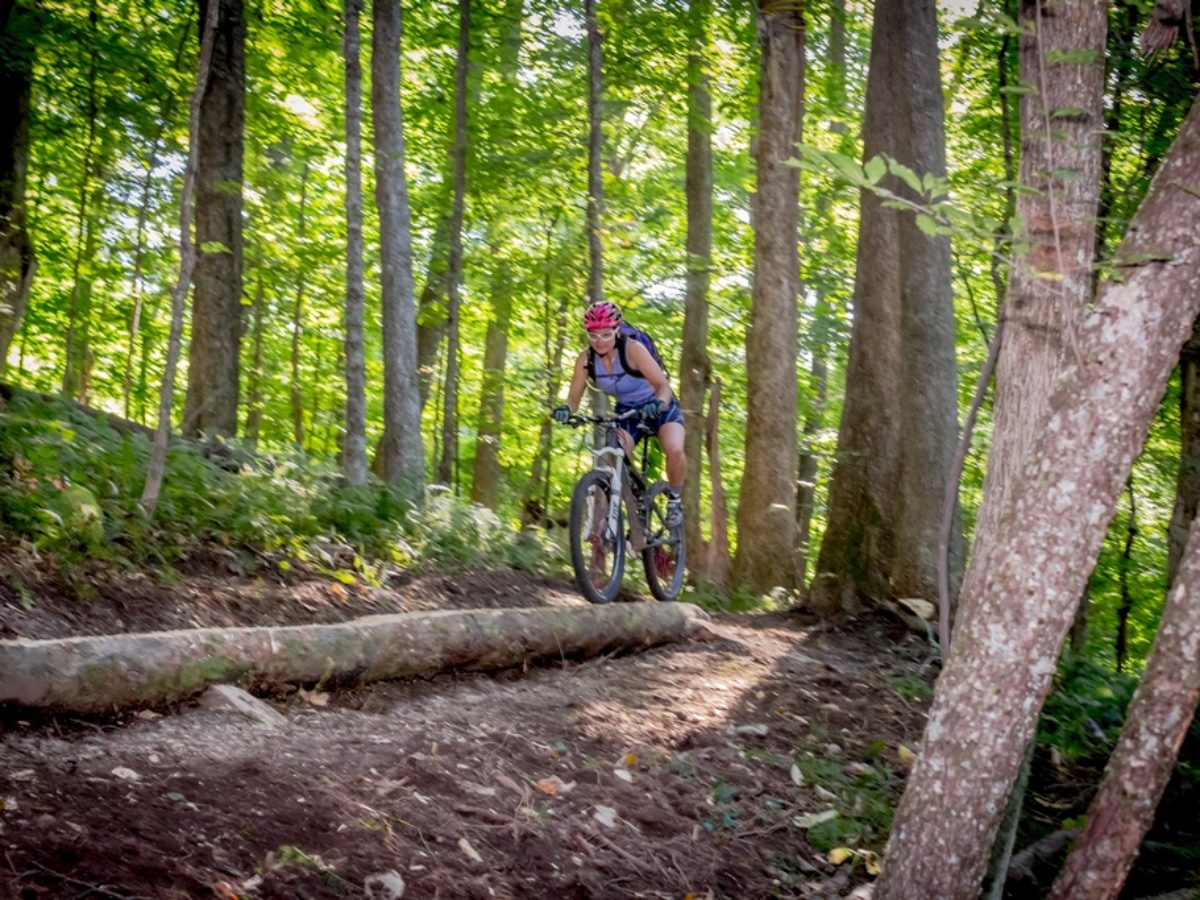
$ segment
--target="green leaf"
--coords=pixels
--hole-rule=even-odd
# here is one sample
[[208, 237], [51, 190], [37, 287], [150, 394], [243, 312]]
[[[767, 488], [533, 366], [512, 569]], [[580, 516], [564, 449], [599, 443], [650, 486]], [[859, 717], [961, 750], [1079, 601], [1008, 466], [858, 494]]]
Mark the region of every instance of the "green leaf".
[[203, 241], [200, 246], [201, 253], [230, 253], [231, 251], [226, 245], [219, 241]]
[[876, 184], [885, 176], [887, 169], [887, 165], [884, 159], [880, 156], [876, 156], [866, 162], [863, 168], [867, 181], [871, 184]]
[[916, 223], [919, 229], [926, 235], [931, 237], [938, 236], [942, 232], [935, 220], [926, 214], [919, 212], [916, 216]]
[[1053, 119], [1061, 119], [1066, 118], [1073, 119], [1086, 117], [1086, 111], [1079, 107], [1061, 107], [1052, 111], [1049, 116]]
[[1052, 65], [1062, 64], [1071, 65], [1090, 66], [1100, 58], [1100, 51], [1093, 49], [1085, 48], [1070, 50], [1052, 50], [1047, 52], [1045, 58], [1046, 63]]
[[889, 156], [888, 161], [888, 167], [890, 172], [898, 177], [915, 192], [922, 193], [922, 188], [920, 179], [912, 169]]

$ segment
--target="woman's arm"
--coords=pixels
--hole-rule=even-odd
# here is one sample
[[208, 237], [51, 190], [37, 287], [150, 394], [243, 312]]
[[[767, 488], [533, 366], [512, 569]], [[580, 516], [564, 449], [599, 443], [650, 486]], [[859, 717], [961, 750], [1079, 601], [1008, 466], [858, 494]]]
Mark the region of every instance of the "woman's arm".
[[584, 349], [577, 358], [568, 393], [566, 404], [573, 413], [577, 410], [586, 387], [587, 375], [586, 363], [588, 351]]

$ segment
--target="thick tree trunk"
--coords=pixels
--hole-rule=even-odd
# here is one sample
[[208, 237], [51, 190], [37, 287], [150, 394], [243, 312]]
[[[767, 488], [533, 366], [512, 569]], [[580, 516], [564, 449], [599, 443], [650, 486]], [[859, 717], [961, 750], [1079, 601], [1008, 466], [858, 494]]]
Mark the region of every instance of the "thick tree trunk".
[[1080, 328], [1075, 349], [1048, 406], [1050, 412], [998, 519], [1009, 527], [972, 560], [971, 594], [965, 594], [949, 663], [940, 677], [921, 752], [893, 824], [890, 849], [877, 892], [878, 899], [975, 897], [996, 828], [1056, 669], [1056, 659], [1135, 456], [1139, 452], [1172, 369], [1200, 308], [1200, 103], [1194, 105], [1117, 253], [1121, 283], [1106, 283]]
[[1116, 900], [1170, 778], [1200, 698], [1200, 522], [1194, 522], [1175, 585], [1170, 590], [1144, 674], [1126, 716], [1122, 733], [1110, 758], [1101, 785], [1088, 810], [1086, 824], [1050, 896], [1054, 900]]
[[[939, 537], [943, 516], [943, 498], [952, 468], [958, 428], [957, 415], [956, 325], [953, 311], [949, 237], [925, 235], [911, 215], [900, 219], [899, 244], [901, 259], [899, 406], [901, 433], [894, 555], [891, 565], [891, 592], [898, 597], [917, 597], [933, 601], [938, 595]], [[907, 65], [901, 115], [897, 117], [905, 147], [897, 159], [916, 172], [941, 178], [946, 175], [943, 100], [939, 65], [937, 16], [934, 3], [926, 0], [903, 4], [908, 13], [896, 24], [903, 27], [901, 42]], [[955, 523], [950, 536], [950, 567], [952, 587], [956, 590], [961, 579], [962, 551], [961, 527]]]
[[365, 302], [364, 298], [363, 219], [361, 171], [361, 77], [359, 20], [363, 0], [344, 0], [345, 35], [343, 47], [345, 71], [346, 135], [346, 280], [344, 352], [346, 385], [345, 434], [342, 457], [342, 468], [350, 484], [365, 484], [368, 476], [366, 452], [366, 400], [364, 330]]
[[602, 34], [599, 28], [596, 11], [597, 0], [585, 0], [585, 13], [588, 55], [588, 95], [587, 102], [589, 127], [587, 221], [589, 260], [587, 300], [590, 304], [604, 300], [603, 283], [603, 250], [602, 233], [604, 209], [604, 197], [602, 171], [603, 151], [603, 137], [601, 125], [602, 81]]
[[229, 436], [236, 435], [240, 375], [239, 364], [243, 259], [242, 209], [245, 72], [244, 49], [246, 27], [242, 0], [200, 0], [200, 15], [203, 22], [209, 2], [219, 4], [218, 31], [213, 53], [211, 78], [202, 104], [197, 181], [196, 231], [197, 257], [189, 355], [188, 382], [182, 432], [190, 436], [211, 433]]
[[658, 603], [654, 604], [615, 604], [603, 607], [451, 611], [373, 616], [346, 623], [268, 628], [208, 629], [52, 640], [19, 640], [0, 643], [0, 705], [50, 708], [66, 711], [99, 713], [130, 706], [154, 705], [187, 698], [213, 683], [241, 682], [265, 690], [291, 683], [366, 683], [385, 679], [427, 677], [449, 669], [493, 670], [540, 660], [556, 660], [647, 648], [673, 641], [705, 638], [708, 615], [691, 604]]
[[[1021, 81], [1034, 89], [1021, 96], [1021, 141], [1020, 180], [1023, 188], [1017, 199], [1016, 214], [1024, 229], [1013, 238], [1030, 249], [1016, 258], [1004, 305], [1005, 339], [998, 358], [992, 432], [983, 501], [975, 531], [973, 555], [994, 545], [999, 531], [1007, 527], [999, 518], [1028, 452], [1046, 419], [1051, 390], [1065, 360], [1071, 359], [1078, 322], [1092, 296], [1096, 214], [1100, 187], [1103, 75], [1103, 55], [1107, 26], [1106, 3], [1101, 0], [1071, 0], [1049, 6], [1042, 0], [1020, 0], [1022, 31], [1019, 50]], [[1058, 61], [1065, 54], [1084, 54], [1077, 63]]]
[[[711, 12], [711, 0], [690, 0], [689, 23], [691, 48], [688, 61], [688, 146], [686, 164], [687, 235], [686, 240], [687, 267], [682, 357], [680, 365], [679, 400], [688, 426], [685, 436], [686, 478], [682, 495], [687, 547], [701, 547], [700, 502], [703, 466], [704, 437], [698, 425], [704, 410], [706, 390], [713, 374], [707, 348], [708, 330], [708, 295], [711, 269], [713, 180], [711, 139], [712, 123], [708, 68], [708, 23]], [[691, 567], [700, 571], [703, 559], [698, 553]]]
[[166, 459], [170, 431], [176, 372], [181, 346], [186, 296], [196, 263], [196, 247], [192, 237], [193, 199], [196, 190], [202, 107], [207, 87], [218, 27], [219, 5], [209, 2], [200, 29], [200, 49], [196, 82], [189, 107], [188, 150], [181, 193], [179, 221], [180, 243], [180, 270], [172, 293], [171, 319], [166, 359], [159, 400], [158, 418], [148, 462], [147, 475], [140, 502], [147, 517], [152, 518], [159, 498], [165, 473]]
[[441, 455], [437, 470], [437, 480], [444, 484], [454, 484], [457, 493], [458, 445], [458, 408], [460, 321], [460, 287], [463, 276], [463, 224], [466, 183], [467, 129], [467, 80], [470, 63], [471, 0], [459, 0], [459, 21], [458, 54], [456, 67], [454, 135], [451, 147], [451, 165], [453, 184], [447, 281], [448, 296], [446, 329], [447, 333], [447, 354], [444, 383]]
[[761, 58], [757, 187], [754, 199], [756, 228], [752, 310], [746, 345], [747, 411], [744, 475], [737, 513], [738, 541], [734, 578], [751, 591], [764, 592], [776, 586], [792, 587], [798, 584], [794, 551], [797, 458], [796, 359], [798, 332], [798, 170], [786, 163], [797, 154], [795, 146], [801, 137], [803, 114], [805, 31], [802, 5], [762, 2], [758, 14]]
[[390, 0], [373, 0], [372, 92], [376, 175], [376, 199], [380, 220], [384, 363], [384, 434], [379, 453], [381, 474], [388, 482], [399, 483], [414, 497], [419, 496], [424, 478], [424, 454], [420, 423], [420, 399], [417, 369], [416, 321], [413, 293], [411, 223], [407, 184], [404, 168], [405, 147], [400, 96], [400, 54], [401, 28], [400, 5]]
[[438, 217], [430, 250], [425, 282], [420, 295], [417, 314], [418, 342], [418, 367], [421, 410], [425, 407], [431, 392], [439, 347], [446, 328], [446, 310], [445, 306], [450, 224], [450, 214], [443, 214]]
[[30, 147], [29, 141], [30, 103], [35, 53], [33, 11], [26, 0], [0, 0], [0, 376], [4, 373], [11, 341], [21, 327], [36, 264], [33, 245], [25, 225], [25, 197]]
[[[890, 564], [894, 556], [895, 487], [899, 474], [899, 385], [901, 261], [899, 247], [899, 212], [884, 207], [874, 192], [860, 193], [860, 216], [851, 335], [845, 380], [846, 389], [830, 486], [827, 523], [809, 592], [808, 605], [825, 615], [856, 611], [862, 597], [882, 598], [889, 595]], [[864, 160], [883, 154], [897, 158], [901, 152], [894, 120], [902, 106], [896, 94], [907, 73], [902, 76], [903, 64], [890, 16], [897, 12], [893, 4], [876, 6], [863, 128]]]

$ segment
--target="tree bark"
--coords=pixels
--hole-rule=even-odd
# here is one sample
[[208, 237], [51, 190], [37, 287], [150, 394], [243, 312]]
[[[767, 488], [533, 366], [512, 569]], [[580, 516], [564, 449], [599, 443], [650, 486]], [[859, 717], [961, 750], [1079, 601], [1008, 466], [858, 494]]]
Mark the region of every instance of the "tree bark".
[[[899, 476], [899, 385], [901, 263], [899, 245], [899, 212], [885, 207], [873, 192], [861, 191], [851, 337], [845, 378], [846, 388], [830, 486], [827, 521], [807, 601], [820, 614], [854, 613], [863, 597], [884, 598], [890, 593], [890, 564], [894, 556], [895, 485]], [[907, 77], [892, 28], [895, 3], [876, 6], [863, 128], [864, 160], [882, 154], [897, 158], [902, 150], [893, 121], [902, 101], [896, 95], [900, 83]]]
[[[1028, 452], [1046, 419], [1051, 390], [1064, 362], [1073, 353], [1078, 322], [1092, 296], [1094, 252], [1102, 150], [1104, 51], [1107, 26], [1106, 3], [1101, 0], [1071, 0], [1048, 7], [1045, 0], [1020, 0], [1020, 19], [1023, 29], [1019, 49], [1021, 81], [1034, 89], [1020, 100], [1021, 132], [1020, 191], [1015, 212], [1023, 227], [1013, 240], [1030, 248], [1016, 257], [1004, 305], [1005, 337], [997, 365], [992, 434], [982, 504], [974, 535], [973, 555], [995, 545], [998, 530], [1006, 527], [999, 519]], [[1093, 56], [1076, 62], [1056, 61], [1071, 53]]]
[[256, 287], [252, 309], [252, 367], [250, 372], [247, 396], [247, 413], [244, 431], [246, 440], [251, 448], [257, 448], [262, 423], [264, 366], [264, 324], [266, 313], [265, 289], [262, 269], [263, 261], [259, 258]]
[[892, 828], [891, 847], [876, 894], [881, 899], [975, 897], [998, 821], [1056, 669], [1057, 656], [1135, 456], [1139, 452], [1172, 369], [1200, 306], [1200, 105], [1191, 110], [1135, 218], [1117, 259], [1122, 281], [1106, 284], [1080, 327], [1076, 347], [1053, 394], [1047, 418], [998, 519], [1008, 527], [974, 559], [953, 648], [938, 684], [923, 746]]
[[197, 178], [201, 110], [207, 86], [218, 26], [219, 8], [216, 3], [208, 3], [200, 29], [201, 46], [198, 63], [197, 77], [189, 108], [188, 151], [180, 202], [180, 270], [172, 295], [171, 320], [166, 361], [160, 392], [158, 420], [151, 446], [146, 480], [140, 502], [148, 518], [153, 518], [164, 478], [177, 366], [181, 348], [185, 300], [196, 262], [196, 248], [192, 238], [193, 202]]
[[798, 334], [798, 168], [787, 165], [801, 136], [803, 117], [805, 30], [802, 4], [759, 3], [758, 19], [761, 56], [757, 169], [753, 295], [746, 349], [747, 409], [744, 475], [737, 513], [738, 543], [734, 569], [737, 582], [752, 591], [765, 592], [779, 585], [789, 589], [797, 584], [794, 550], [797, 458], [796, 357]]
[[655, 604], [614, 604], [606, 607], [448, 611], [373, 616], [346, 623], [269, 628], [201, 629], [113, 636], [7, 641], [0, 645], [0, 704], [92, 713], [177, 701], [197, 693], [211, 683], [241, 682], [264, 690], [291, 683], [367, 683], [384, 679], [428, 677], [450, 669], [493, 670], [541, 660], [588, 657], [615, 651], [643, 649], [669, 642], [705, 638], [708, 615], [691, 604], [659, 603]]
[[1168, 590], [1174, 582], [1188, 534], [1190, 523], [1195, 520], [1200, 504], [1200, 318], [1193, 325], [1192, 334], [1181, 352], [1180, 365], [1180, 397], [1179, 406], [1180, 452], [1174, 506], [1168, 529], [1168, 555], [1167, 578]]
[[22, 325], [36, 263], [34, 247], [26, 228], [25, 198], [30, 148], [29, 138], [30, 102], [35, 54], [35, 27], [34, 10], [26, 0], [1, 0], [0, 5], [0, 375], [4, 374], [10, 344]]
[[[890, 565], [891, 595], [932, 600], [938, 596], [939, 544], [944, 494], [952, 469], [958, 429], [957, 412], [956, 327], [951, 289], [950, 237], [924, 234], [910, 214], [900, 219], [899, 247], [902, 264], [900, 307], [899, 417], [901, 424], [894, 555]], [[937, 19], [934, 2], [919, 0], [904, 6], [906, 13], [896, 26], [904, 26], [902, 46], [907, 68], [902, 107], [898, 120], [903, 146], [897, 158], [916, 172], [944, 179], [946, 173], [943, 101], [939, 64]], [[962, 569], [961, 527], [955, 523], [950, 536], [950, 567], [952, 588], [957, 589]]]
[[363, 0], [344, 0], [345, 29], [343, 49], [345, 73], [346, 195], [346, 236], [345, 367], [346, 386], [345, 431], [342, 459], [343, 470], [350, 484], [365, 484], [368, 477], [366, 450], [366, 396], [364, 330], [365, 304], [364, 296], [363, 219], [361, 171], [361, 121], [362, 113], [359, 20]]
[[801, 584], [805, 583], [810, 552], [811, 527], [815, 504], [815, 494], [818, 466], [818, 457], [813, 444], [822, 426], [828, 386], [828, 366], [815, 349], [811, 364], [811, 373], [816, 385], [816, 394], [808, 407], [803, 425], [803, 443], [799, 452], [797, 479], [796, 538], [797, 575]]
[[[690, 48], [688, 63], [688, 141], [685, 182], [687, 210], [685, 311], [679, 385], [679, 401], [686, 419], [698, 424], [705, 406], [705, 395], [712, 376], [712, 367], [707, 348], [708, 332], [708, 301], [712, 248], [712, 203], [713, 185], [711, 140], [712, 124], [709, 67], [708, 25], [711, 12], [711, 0], [690, 0], [688, 17]], [[686, 478], [682, 495], [686, 546], [701, 548], [700, 503], [703, 466], [704, 436], [694, 423], [685, 433]], [[698, 554], [692, 568], [701, 570], [702, 558]]]
[[599, 28], [596, 10], [597, 0], [585, 0], [585, 13], [588, 54], [588, 117], [589, 121], [587, 223], [589, 255], [588, 286], [587, 299], [590, 304], [604, 300], [603, 283], [603, 248], [602, 235], [604, 208], [604, 196], [602, 170], [603, 156], [603, 138], [601, 118], [602, 86], [602, 34]]
[[1100, 788], [1089, 808], [1084, 828], [1050, 896], [1054, 900], [1098, 900], [1118, 897], [1173, 770], [1200, 696], [1200, 524], [1194, 521], [1176, 582], [1169, 593], [1146, 669], [1128, 711], [1122, 733], [1108, 762]]
[[218, 28], [208, 89], [202, 103], [197, 178], [196, 228], [197, 256], [183, 434], [193, 436], [208, 433], [233, 437], [237, 430], [240, 367], [239, 362], [243, 260], [242, 209], [245, 74], [244, 48], [246, 27], [242, 0], [199, 0], [200, 15], [203, 22], [209, 2], [219, 4]]
[[708, 453], [711, 502], [710, 525], [711, 538], [704, 546], [704, 572], [710, 583], [718, 590], [726, 590], [730, 584], [733, 566], [730, 551], [727, 505], [721, 473], [721, 461], [719, 449], [720, 380], [715, 378], [709, 396], [709, 406], [706, 418], [706, 448]]
[[[425, 280], [419, 299], [417, 317], [418, 339], [418, 362], [420, 402], [423, 411], [431, 392], [439, 347], [446, 328], [446, 315], [445, 300], [449, 245], [450, 215], [445, 213], [438, 216], [430, 251]], [[440, 208], [447, 203], [439, 203]]]
[[373, 0], [372, 94], [376, 176], [376, 198], [380, 219], [384, 362], [384, 434], [380, 449], [380, 467], [385, 480], [398, 484], [413, 497], [419, 497], [424, 478], [424, 454], [420, 423], [420, 399], [417, 369], [416, 318], [413, 293], [411, 223], [407, 184], [404, 168], [405, 147], [400, 92], [400, 59], [401, 25], [400, 5], [392, 0]]
[[459, 23], [458, 52], [455, 76], [455, 104], [454, 135], [451, 147], [451, 165], [453, 184], [447, 281], [448, 296], [446, 329], [447, 335], [447, 349], [443, 404], [441, 455], [437, 470], [437, 480], [444, 484], [454, 484], [457, 493], [458, 441], [458, 407], [461, 286], [463, 275], [463, 225], [466, 182], [467, 130], [467, 82], [470, 56], [471, 0], [459, 0]]

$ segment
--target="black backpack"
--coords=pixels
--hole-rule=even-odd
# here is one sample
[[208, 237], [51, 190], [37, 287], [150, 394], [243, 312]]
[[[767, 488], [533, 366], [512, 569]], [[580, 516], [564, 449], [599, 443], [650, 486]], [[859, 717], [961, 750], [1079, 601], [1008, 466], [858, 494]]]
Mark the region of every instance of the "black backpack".
[[[621, 366], [624, 371], [636, 377], [643, 377], [638, 369], [628, 363], [626, 355], [627, 340], [634, 340], [643, 345], [663, 371], [667, 375], [667, 368], [658, 350], [654, 341], [646, 332], [626, 322], [622, 322], [618, 330], [616, 345]], [[589, 379], [594, 383], [596, 379], [596, 355], [594, 349], [589, 346], [586, 368]]]

